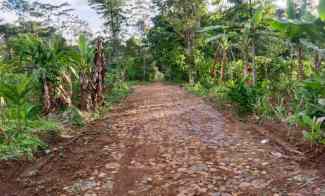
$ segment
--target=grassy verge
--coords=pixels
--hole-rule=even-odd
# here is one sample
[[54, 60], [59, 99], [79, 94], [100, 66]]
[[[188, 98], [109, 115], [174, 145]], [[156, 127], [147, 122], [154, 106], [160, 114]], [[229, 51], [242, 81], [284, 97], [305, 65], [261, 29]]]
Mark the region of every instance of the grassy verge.
[[115, 82], [112, 88], [106, 92], [105, 101], [105, 105], [96, 111], [92, 112], [82, 112], [75, 106], [69, 108], [59, 113], [51, 114], [45, 118], [39, 117], [32, 119], [9, 118], [10, 116], [5, 116], [0, 119], [0, 160], [25, 159], [32, 159], [35, 153], [41, 151], [46, 150], [48, 146], [47, 142], [53, 143], [52, 140], [61, 135], [68, 135], [73, 136], [78, 128], [85, 126], [91, 121], [101, 119], [110, 111], [113, 105], [118, 103], [130, 94], [134, 85], [139, 84], [136, 82], [128, 82], [118, 81], [120, 82]]

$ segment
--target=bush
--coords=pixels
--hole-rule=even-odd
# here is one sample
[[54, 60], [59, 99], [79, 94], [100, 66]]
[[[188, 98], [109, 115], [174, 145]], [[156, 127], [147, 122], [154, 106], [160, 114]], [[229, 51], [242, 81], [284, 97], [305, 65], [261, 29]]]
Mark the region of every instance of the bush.
[[245, 83], [245, 80], [238, 80], [229, 86], [229, 91], [227, 96], [228, 96], [231, 102], [235, 103], [238, 107], [238, 112], [240, 115], [244, 115], [249, 114], [253, 112], [259, 96], [258, 88], [256, 87], [250, 86]]
[[26, 157], [31, 158], [33, 157], [33, 153], [41, 148], [45, 148], [45, 145], [39, 138], [34, 135], [27, 133], [17, 133], [16, 129], [10, 130], [7, 129], [0, 137], [0, 159], [2, 160], [6, 160], [19, 158], [23, 156], [28, 156]]
[[120, 101], [121, 99], [129, 95], [130, 89], [129, 84], [127, 82], [123, 82], [121, 81], [114, 84], [114, 85], [112, 89], [106, 97], [105, 101], [109, 104], [115, 103]]
[[208, 94], [208, 89], [206, 89], [203, 85], [202, 86], [200, 82], [199, 82], [195, 84], [187, 84], [185, 87], [188, 91], [198, 96], [207, 96]]
[[215, 98], [215, 101], [227, 102], [229, 100], [228, 96], [229, 88], [225, 85], [219, 85], [221, 86], [217, 85], [219, 86], [214, 86], [210, 89], [209, 90], [209, 96], [213, 98], [214, 100]]
[[295, 98], [293, 104], [294, 111], [294, 115], [291, 116], [290, 121], [291, 124], [296, 124], [305, 129], [304, 136], [308, 141], [319, 144], [325, 144], [325, 131], [323, 126], [325, 115], [325, 78], [324, 80], [325, 73], [315, 75], [309, 79], [302, 82], [296, 90], [295, 93]]
[[24, 156], [32, 157], [33, 153], [39, 149], [45, 146], [42, 141], [38, 138], [37, 134], [43, 131], [52, 131], [57, 129], [58, 127], [55, 123], [39, 118], [37, 107], [31, 104], [29, 100], [32, 79], [24, 75], [15, 75], [17, 76], [3, 77], [2, 83], [0, 85], [0, 97], [2, 97], [2, 103], [0, 106], [0, 159], [8, 159], [17, 158]]
[[323, 100], [325, 99], [325, 73], [321, 73], [323, 74], [319, 74], [315, 75], [309, 79], [301, 83], [299, 88], [296, 90], [295, 103], [296, 108], [295, 106], [296, 113], [303, 112], [307, 115], [313, 118], [314, 117], [321, 117], [325, 116], [325, 104]]
[[85, 119], [82, 113], [77, 107], [72, 106], [67, 109], [66, 110], [62, 115], [64, 123], [71, 124], [75, 126], [81, 127], [85, 126]]

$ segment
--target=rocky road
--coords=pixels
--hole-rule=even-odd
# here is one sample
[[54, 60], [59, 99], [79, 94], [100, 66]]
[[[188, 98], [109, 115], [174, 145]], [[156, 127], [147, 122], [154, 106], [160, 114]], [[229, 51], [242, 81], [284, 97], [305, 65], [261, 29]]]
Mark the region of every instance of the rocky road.
[[18, 189], [7, 189], [7, 195], [28, 196], [36, 195], [43, 196], [72, 196], [76, 195], [89, 196], [248, 196], [310, 196], [323, 194], [321, 185], [324, 179], [317, 175], [317, 171], [301, 168], [297, 162], [289, 157], [271, 142], [257, 134], [240, 122], [226, 117], [200, 98], [188, 93], [181, 87], [159, 83], [137, 86], [132, 94], [124, 101], [113, 109], [106, 119], [94, 123], [85, 128], [88, 133], [73, 143], [57, 151], [50, 161], [44, 158], [37, 162], [48, 161], [35, 169], [35, 164], [23, 170], [24, 175], [15, 180]]

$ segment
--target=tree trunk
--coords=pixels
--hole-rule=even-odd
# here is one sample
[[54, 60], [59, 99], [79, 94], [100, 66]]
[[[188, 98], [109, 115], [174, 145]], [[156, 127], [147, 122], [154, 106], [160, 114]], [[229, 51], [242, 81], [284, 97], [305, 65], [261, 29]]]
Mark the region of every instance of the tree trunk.
[[84, 111], [90, 111], [92, 107], [92, 103], [90, 87], [90, 81], [87, 75], [88, 74], [82, 73], [80, 75], [80, 109]]
[[246, 84], [251, 86], [253, 83], [252, 79], [251, 78], [252, 72], [253, 72], [250, 64], [246, 63], [244, 66], [244, 74], [245, 82]]
[[315, 59], [315, 63], [314, 61], [315, 65], [315, 71], [318, 73], [321, 69], [321, 65], [322, 59], [319, 53], [320, 52], [316, 52]]
[[217, 69], [216, 68], [218, 60], [217, 57], [218, 59], [218, 55], [217, 50], [214, 55], [214, 61], [210, 70], [210, 75], [212, 79], [216, 79], [217, 73]]
[[68, 73], [63, 73], [62, 77], [63, 83], [57, 87], [57, 89], [60, 93], [59, 99], [58, 101], [60, 102], [57, 104], [63, 107], [67, 108], [72, 106], [72, 83], [70, 75], [66, 74]]
[[194, 84], [194, 65], [193, 52], [194, 32], [191, 30], [187, 30], [185, 34], [186, 44], [187, 63], [189, 66], [189, 82], [190, 84]]
[[146, 73], [147, 75], [146, 71], [147, 73], [146, 60], [145, 52], [144, 50], [142, 56], [143, 54], [143, 81], [146, 81]]
[[227, 51], [227, 49], [224, 49], [223, 54], [221, 66], [220, 75], [220, 80], [223, 82], [225, 79], [225, 67], [228, 61], [228, 57], [226, 56], [228, 56]]
[[216, 73], [217, 70], [216, 67], [219, 61], [218, 58], [218, 50], [216, 50], [215, 53], [214, 58], [214, 62], [212, 66], [210, 71], [210, 75], [212, 79], [216, 79], [217, 74]]
[[50, 88], [51, 90], [50, 84], [45, 77], [43, 80], [43, 113], [46, 115], [50, 113], [51, 111], [52, 105], [51, 96], [51, 92]]
[[304, 56], [303, 51], [303, 47], [300, 46], [298, 49], [298, 76], [300, 80], [304, 80], [305, 79], [304, 66], [303, 60]]
[[295, 58], [294, 60], [295, 49], [292, 44], [291, 46], [290, 44], [290, 61], [289, 68], [288, 72], [289, 70], [288, 77], [291, 82], [293, 79], [293, 73], [295, 66]]
[[256, 63], [255, 59], [256, 55], [256, 49], [255, 42], [253, 39], [252, 48], [252, 79], [253, 85], [256, 85], [257, 83], [257, 74]]
[[103, 49], [102, 41], [98, 39], [97, 41], [96, 48], [96, 52], [94, 62], [95, 60], [95, 69], [93, 77], [94, 90], [93, 95], [93, 103], [96, 110], [97, 106], [100, 106], [104, 104], [104, 80], [106, 72]]

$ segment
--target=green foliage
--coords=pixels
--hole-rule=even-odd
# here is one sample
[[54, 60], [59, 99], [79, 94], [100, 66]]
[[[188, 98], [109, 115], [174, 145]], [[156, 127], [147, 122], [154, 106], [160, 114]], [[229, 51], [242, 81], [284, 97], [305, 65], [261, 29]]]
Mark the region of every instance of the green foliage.
[[23, 133], [15, 135], [14, 136], [10, 134], [10, 131], [6, 131], [9, 132], [6, 136], [1, 136], [0, 139], [0, 160], [6, 160], [20, 158], [23, 156], [28, 156], [26, 157], [31, 158], [33, 157], [33, 153], [37, 151], [41, 148], [45, 148], [45, 145], [41, 140], [34, 136], [30, 134]]
[[65, 122], [74, 126], [82, 127], [86, 125], [85, 119], [82, 113], [77, 107], [72, 106], [67, 109], [66, 109], [62, 115], [63, 118]]
[[[279, 120], [299, 125], [306, 129], [305, 138], [316, 143], [324, 143], [323, 123], [320, 119], [325, 116], [325, 74], [320, 72], [324, 65], [319, 58], [314, 57], [315, 50], [323, 59], [324, 53], [325, 0], [321, 0], [318, 9], [320, 19], [304, 0], [299, 4], [293, 0], [287, 0], [287, 10], [275, 12], [275, 7], [268, 1], [245, 1], [237, 0], [227, 1], [229, 8], [216, 9], [208, 13], [206, 0], [180, 0], [154, 1], [159, 11], [153, 20], [153, 26], [149, 29], [142, 25], [141, 33], [144, 37], [132, 37], [123, 44], [121, 40], [123, 27], [127, 19], [123, 10], [126, 1], [89, 0], [90, 5], [103, 16], [110, 35], [104, 42], [104, 49], [107, 63], [106, 94], [104, 110], [128, 95], [131, 89], [128, 80], [146, 81], [163, 78], [167, 80], [182, 83], [186, 81], [194, 82], [194, 84], [186, 85], [186, 89], [200, 96], [209, 96], [219, 103], [232, 103], [237, 107], [239, 115], [255, 114], [261, 119]], [[55, 29], [42, 27], [41, 23], [25, 22], [18, 26], [4, 24], [0, 26], [2, 40], [0, 48], [0, 154], [4, 159], [30, 155], [44, 146], [37, 134], [46, 130], [52, 131], [57, 129], [56, 123], [42, 119], [39, 104], [42, 85], [49, 81], [50, 106], [56, 107], [62, 103], [63, 96], [84, 95], [91, 103], [92, 85], [94, 69], [95, 46], [85, 35], [81, 35], [76, 46], [68, 46], [61, 35], [52, 35]], [[86, 120], [82, 113], [75, 107], [70, 105], [61, 113], [65, 124], [83, 126]], [[82, 96], [74, 96], [71, 105], [81, 103]], [[297, 81], [297, 74], [310, 77], [304, 81]], [[22, 14], [21, 8], [8, 6]], [[222, 6], [223, 1], [214, 1], [216, 6]], [[47, 9], [56, 9], [50, 5]]]
[[203, 85], [202, 86], [200, 82], [199, 82], [195, 84], [187, 84], [185, 87], [188, 91], [193, 93], [194, 94], [198, 96], [207, 96], [208, 94], [208, 89], [206, 89]]
[[257, 98], [257, 101], [254, 107], [255, 107], [256, 110], [255, 111], [256, 115], [263, 119], [268, 119], [272, 120], [275, 114], [275, 112], [271, 103], [270, 102], [269, 97], [265, 95], [262, 96]]
[[118, 102], [125, 97], [129, 95], [130, 91], [131, 90], [128, 82], [124, 81], [123, 76], [121, 73], [121, 70], [115, 70], [115, 71], [108, 74], [107, 73], [106, 80], [106, 81], [110, 89], [105, 97], [105, 99], [106, 105], [110, 106], [111, 105]]
[[305, 139], [313, 143], [320, 144], [325, 144], [325, 131], [322, 127], [323, 121], [324, 123], [324, 118], [321, 118], [311, 117], [302, 112], [292, 116], [290, 120], [291, 123], [296, 123], [301, 127], [305, 129], [304, 133], [303, 131], [304, 137]]
[[83, 73], [89, 73], [92, 71], [94, 56], [95, 49], [91, 45], [87, 39], [85, 35], [80, 35], [78, 43], [78, 47], [77, 51], [71, 52], [70, 54], [72, 62], [77, 68], [77, 70]]
[[320, 73], [322, 74], [316, 74], [312, 77], [304, 81], [297, 90], [296, 92], [296, 96], [295, 100], [298, 107], [296, 109], [297, 113], [302, 112], [302, 111], [307, 115], [312, 117], [321, 117], [325, 116], [325, 106], [323, 102], [323, 101], [325, 97], [325, 78], [324, 80], [325, 73]]
[[316, 74], [312, 77], [300, 83], [300, 84], [295, 90], [295, 98], [292, 104], [295, 113], [290, 117], [289, 122], [291, 124], [296, 124], [301, 127], [305, 129], [304, 136], [308, 141], [315, 143], [321, 144], [325, 144], [325, 135], [323, 126], [325, 113], [325, 101], [324, 103], [325, 92], [324, 73], [319, 73], [321, 74]]
[[185, 60], [186, 59], [185, 54], [184, 48], [182, 45], [182, 38], [180, 38], [178, 34], [173, 27], [164, 16], [158, 16], [153, 19], [155, 25], [148, 33], [147, 38], [148, 36], [149, 46], [155, 63], [161, 72], [165, 75], [165, 79], [167, 80], [179, 82], [188, 80], [187, 66]]
[[321, 119], [316, 119], [315, 116], [312, 120], [309, 116], [304, 115], [302, 118], [303, 125], [311, 129], [307, 130], [309, 131], [304, 132], [304, 135], [305, 139], [311, 142], [319, 144], [325, 144], [325, 132], [321, 127], [324, 120], [325, 119], [319, 120]]
[[228, 103], [229, 102], [229, 98], [228, 95], [229, 89], [227, 85], [216, 85], [210, 89], [209, 90], [209, 97], [211, 97], [215, 102], [219, 104], [219, 105]]
[[319, 3], [318, 11], [320, 16], [322, 20], [325, 20], [325, 1], [324, 0], [320, 0]]
[[34, 67], [28, 67], [29, 69], [31, 68], [34, 73], [37, 73], [39, 78], [45, 78], [55, 84], [59, 82], [61, 74], [64, 69], [67, 62], [66, 54], [68, 51], [63, 38], [59, 36], [53, 36], [50, 40], [46, 40], [31, 34], [20, 34], [19, 36], [10, 40], [10, 45], [14, 51], [16, 59], [15, 59], [14, 63], [20, 64], [24, 66], [28, 65], [32, 65]]
[[31, 83], [32, 82], [31, 78], [25, 75], [16, 75], [10, 74], [8, 75], [2, 75], [1, 79], [2, 83], [0, 85], [0, 97], [2, 97], [4, 101], [0, 108], [0, 159], [9, 159], [18, 158], [25, 155], [31, 158], [34, 152], [45, 146], [43, 142], [37, 137], [37, 133], [44, 131], [53, 131], [59, 129], [56, 123], [44, 120], [39, 118], [37, 108], [29, 102], [30, 93], [32, 88]]
[[238, 106], [238, 111], [239, 115], [244, 115], [249, 114], [253, 112], [258, 99], [259, 93], [257, 88], [246, 84], [245, 80], [238, 80], [236, 81], [230, 85], [228, 95], [229, 99]]
[[105, 101], [110, 104], [119, 102], [121, 99], [129, 95], [130, 89], [130, 88], [127, 82], [117, 82], [119, 83], [115, 83], [115, 84], [109, 95], [110, 96], [107, 96]]

